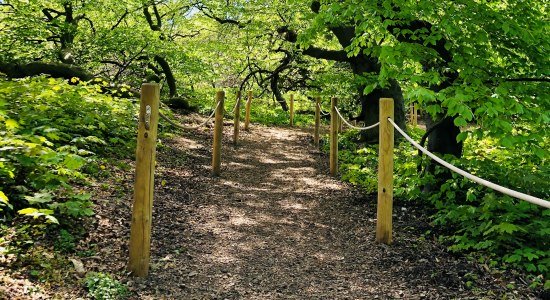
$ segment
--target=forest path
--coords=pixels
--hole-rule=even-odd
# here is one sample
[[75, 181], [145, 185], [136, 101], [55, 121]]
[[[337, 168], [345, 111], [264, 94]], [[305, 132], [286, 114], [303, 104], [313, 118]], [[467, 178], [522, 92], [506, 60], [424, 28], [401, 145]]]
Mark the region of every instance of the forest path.
[[[475, 277], [488, 286], [478, 288], [482, 294], [502, 291], [498, 284], [477, 267], [448, 254], [434, 242], [419, 238], [424, 227], [415, 208], [402, 208], [396, 202], [394, 222], [394, 244], [390, 246], [374, 243], [375, 215], [375, 196], [362, 196], [359, 191], [329, 176], [327, 158], [312, 147], [310, 133], [300, 129], [252, 126], [250, 131], [241, 133], [242, 139], [237, 147], [231, 145], [232, 127], [228, 122], [224, 128], [221, 177], [211, 177], [211, 129], [202, 129], [177, 135], [159, 148], [153, 218], [151, 268], [147, 279], [126, 279], [137, 299], [417, 299], [472, 298], [472, 290], [464, 289], [463, 275]], [[115, 264], [115, 268], [123, 270], [127, 253], [126, 240], [119, 239], [128, 234], [128, 226], [115, 221], [124, 228], [115, 246], [107, 239], [101, 256]], [[112, 224], [102, 228], [100, 220], [97, 237], [113, 236]], [[130, 197], [121, 208], [129, 212]], [[103, 219], [115, 212], [104, 211]]]

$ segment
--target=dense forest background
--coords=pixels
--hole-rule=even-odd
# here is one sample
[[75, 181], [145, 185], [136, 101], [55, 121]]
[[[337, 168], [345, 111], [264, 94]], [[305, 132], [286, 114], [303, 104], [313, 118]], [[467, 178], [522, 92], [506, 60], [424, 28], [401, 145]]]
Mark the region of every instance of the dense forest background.
[[[233, 105], [235, 92], [252, 90], [263, 105], [253, 113], [253, 121], [273, 125], [286, 124], [290, 92], [300, 100], [299, 126], [311, 125], [314, 96], [323, 96], [323, 109], [328, 110], [329, 97], [339, 97], [341, 110], [350, 119], [369, 125], [378, 121], [378, 98], [395, 98], [395, 120], [404, 129], [407, 106], [415, 102], [423, 113], [426, 129], [408, 128], [409, 132], [428, 147], [478, 176], [544, 199], [550, 198], [550, 135], [550, 68], [549, 9], [547, 1], [429, 0], [330, 1], [290, 0], [285, 1], [243, 0], [165, 0], [89, 1], [85, 0], [19, 1], [0, 0], [0, 193], [0, 254], [7, 265], [24, 267], [32, 262], [30, 256], [23, 255], [34, 240], [47, 239], [63, 251], [73, 251], [70, 240], [85, 233], [83, 220], [93, 215], [94, 196], [81, 187], [94, 178], [111, 176], [106, 167], [132, 157], [135, 146], [136, 105], [141, 82], [160, 82], [164, 114], [171, 116], [171, 110], [210, 112], [215, 90], [224, 89]], [[490, 267], [520, 271], [533, 288], [550, 289], [550, 211], [486, 189], [441, 169], [404, 144], [396, 149], [396, 197], [429, 210], [433, 229], [427, 233], [457, 252], [464, 253]], [[361, 187], [367, 194], [376, 190], [377, 128], [363, 133], [351, 130], [341, 137], [341, 178]]]

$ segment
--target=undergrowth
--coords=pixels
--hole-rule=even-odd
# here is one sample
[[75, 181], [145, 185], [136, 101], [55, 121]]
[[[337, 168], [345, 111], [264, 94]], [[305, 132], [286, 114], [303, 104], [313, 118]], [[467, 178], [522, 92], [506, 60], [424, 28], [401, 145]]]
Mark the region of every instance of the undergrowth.
[[[251, 105], [250, 122], [255, 123], [259, 123], [271, 126], [289, 126], [290, 115], [289, 111], [284, 111], [279, 103], [274, 102], [271, 98], [264, 96], [257, 98], [257, 95], [253, 95]], [[294, 104], [294, 122], [295, 126], [310, 126], [314, 124], [314, 118], [315, 108], [313, 100], [301, 94], [296, 94]], [[203, 91], [195, 100], [194, 105], [198, 105], [200, 114], [210, 114], [215, 106], [215, 89], [209, 89]], [[232, 120], [235, 114], [234, 110], [236, 103], [236, 90], [232, 89], [225, 89], [225, 104], [224, 102], [225, 111], [224, 118]], [[244, 123], [245, 115], [245, 107], [248, 99], [247, 92], [243, 92], [240, 108], [240, 117], [241, 123]], [[290, 95], [285, 95], [288, 105]]]
[[75, 78], [69, 82], [45, 77], [38, 77], [14, 80], [0, 79], [0, 262], [40, 280], [63, 280], [56, 270], [69, 264], [64, 256], [68, 254], [88, 255], [74, 252], [77, 241], [85, 234], [84, 219], [93, 215], [94, 195], [86, 191], [91, 177], [99, 178], [110, 176], [106, 165], [118, 165], [115, 161], [131, 157], [135, 148], [136, 115], [137, 109], [135, 101], [104, 94], [103, 88], [107, 83], [102, 81], [82, 82]]
[[99, 272], [98, 273], [92, 272], [87, 275], [85, 279], [85, 285], [88, 291], [88, 295], [91, 299], [100, 300], [110, 300], [127, 299], [130, 293], [126, 285], [121, 283], [108, 274], [103, 273]]
[[[394, 194], [396, 198], [420, 204], [433, 213], [431, 217], [431, 222], [441, 242], [447, 245], [450, 251], [464, 253], [494, 269], [522, 270], [528, 274], [532, 287], [542, 287], [550, 290], [550, 210], [502, 194], [483, 187], [456, 174], [441, 184], [440, 189], [430, 193], [424, 192], [423, 187], [435, 184], [435, 178], [440, 177], [446, 171], [437, 166], [434, 176], [419, 172], [418, 165], [427, 163], [426, 158], [420, 159], [415, 149], [407, 142], [402, 139], [396, 143], [394, 161]], [[488, 138], [477, 139], [472, 137], [465, 141], [464, 156], [460, 159], [449, 156], [444, 159], [471, 173], [504, 186], [547, 200], [550, 195], [550, 167], [546, 158], [535, 155], [527, 148], [510, 149], [499, 146], [498, 141]], [[377, 192], [377, 146], [360, 146], [355, 139], [359, 134], [355, 131], [347, 131], [340, 136], [339, 145], [339, 160], [342, 179], [359, 186], [369, 193]], [[409, 132], [416, 141], [420, 140], [424, 130], [409, 128]], [[545, 138], [542, 147], [547, 146], [549, 141]]]

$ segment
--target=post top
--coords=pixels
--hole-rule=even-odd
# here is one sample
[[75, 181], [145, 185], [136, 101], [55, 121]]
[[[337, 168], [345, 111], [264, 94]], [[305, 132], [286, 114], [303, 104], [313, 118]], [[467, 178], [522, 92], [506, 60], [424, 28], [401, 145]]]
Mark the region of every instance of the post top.
[[380, 101], [394, 101], [394, 99], [392, 98], [380, 98]]

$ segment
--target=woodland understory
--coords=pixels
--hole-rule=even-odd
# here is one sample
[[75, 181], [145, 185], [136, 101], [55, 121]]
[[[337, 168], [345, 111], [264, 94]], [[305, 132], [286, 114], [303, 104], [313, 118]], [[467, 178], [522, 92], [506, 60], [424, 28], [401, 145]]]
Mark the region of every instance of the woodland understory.
[[[440, 167], [401, 139], [395, 139], [395, 243], [389, 247], [373, 243], [377, 178], [379, 130], [345, 130], [339, 138], [338, 177], [327, 177], [328, 140], [325, 134], [319, 148], [313, 147], [310, 130], [314, 123], [315, 99], [321, 97], [321, 109], [328, 113], [332, 96], [338, 99], [338, 108], [350, 122], [366, 126], [379, 121], [379, 98], [393, 98], [395, 123], [429, 150], [480, 177], [542, 199], [550, 199], [550, 96], [548, 1], [424, 0], [291, 0], [287, 1], [243, 0], [98, 0], [0, 0], [0, 277], [0, 298], [15, 299], [72, 298], [207, 299], [389, 299], [476, 299], [480, 298], [547, 299], [550, 287], [550, 210], [487, 189]], [[153, 235], [151, 277], [141, 280], [131, 277], [126, 268], [140, 89], [142, 83], [157, 83], [162, 87]], [[223, 89], [226, 95], [222, 177], [210, 177], [211, 121], [195, 130], [181, 131], [169, 123], [200, 124], [214, 107], [214, 94]], [[247, 91], [252, 92], [252, 130], [243, 133], [241, 145], [230, 145], [230, 126], [238, 93], [246, 100]], [[407, 125], [407, 113], [413, 103], [421, 112], [421, 126]], [[294, 100], [294, 127], [289, 127], [290, 94]], [[324, 115], [320, 123], [325, 130], [330, 118]]]

